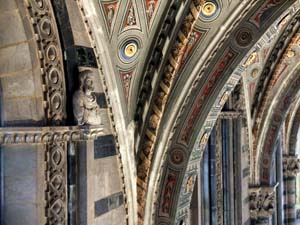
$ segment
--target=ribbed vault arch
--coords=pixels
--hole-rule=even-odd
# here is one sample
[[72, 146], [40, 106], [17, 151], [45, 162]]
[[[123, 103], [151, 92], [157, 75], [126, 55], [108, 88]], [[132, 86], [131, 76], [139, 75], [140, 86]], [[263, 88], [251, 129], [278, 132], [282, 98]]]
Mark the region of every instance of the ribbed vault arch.
[[[228, 19], [228, 24], [222, 25], [234, 28], [224, 35], [222, 29], [212, 42], [212, 46], [206, 48], [210, 50], [211, 58], [209, 55], [199, 56], [199, 60], [196, 65], [190, 66], [195, 70], [188, 74], [177, 76], [175, 85], [170, 94], [170, 101], [168, 101], [166, 111], [162, 119], [162, 125], [159, 125], [165, 129], [159, 132], [159, 137], [155, 145], [155, 158], [152, 165], [146, 201], [146, 214], [145, 218], [146, 224], [150, 224], [151, 219], [156, 224], [171, 224], [174, 222], [179, 194], [182, 187], [183, 178], [187, 168], [187, 162], [190, 157], [191, 150], [194, 147], [200, 149], [204, 146], [218, 114], [229, 94], [240, 78], [242, 67], [238, 67], [237, 73], [232, 75], [232, 70], [243, 58], [249, 49], [284, 10], [293, 3], [293, 1], [277, 3], [273, 9], [274, 13], [263, 26], [256, 28], [251, 25], [251, 19], [255, 11], [262, 8], [261, 3], [246, 4], [249, 8], [242, 4], [239, 10]], [[172, 202], [168, 214], [161, 213], [162, 196], [161, 195], [164, 191], [171, 166], [170, 163], [170, 158], [177, 148], [181, 151], [184, 158], [184, 163], [175, 166], [178, 172], [170, 176], [176, 177], [173, 188]], [[246, 47], [237, 46], [236, 35], [243, 31], [242, 27], [246, 27], [250, 30], [254, 29], [258, 36], [251, 36]], [[236, 15], [239, 15], [245, 19], [240, 21]], [[215, 54], [217, 49], [219, 54]], [[217, 44], [218, 37], [220, 42]], [[215, 51], [212, 50], [215, 45]], [[159, 193], [155, 192], [160, 189]], [[154, 202], [156, 206], [154, 209]]]
[[271, 99], [276, 99], [275, 101], [271, 100], [268, 101], [268, 105], [269, 107], [266, 113], [262, 122], [264, 128], [262, 130], [259, 136], [258, 149], [258, 155], [257, 159], [259, 163], [258, 164], [259, 177], [258, 182], [265, 184], [269, 184], [271, 165], [272, 156], [274, 152], [276, 140], [283, 123], [291, 106], [293, 101], [297, 98], [299, 98], [300, 77], [299, 68], [299, 64], [297, 64], [294, 69], [290, 73], [285, 75], [286, 78], [278, 85], [274, 89], [273, 93], [270, 95]]

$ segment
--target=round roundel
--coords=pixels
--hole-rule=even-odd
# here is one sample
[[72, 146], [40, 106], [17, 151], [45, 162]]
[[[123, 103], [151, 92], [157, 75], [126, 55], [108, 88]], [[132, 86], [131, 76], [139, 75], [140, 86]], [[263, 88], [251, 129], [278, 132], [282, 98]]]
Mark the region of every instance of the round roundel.
[[215, 19], [216, 19], [220, 12], [220, 8], [218, 2], [215, 0], [207, 0], [202, 7], [202, 9], [200, 15], [200, 19], [206, 21], [211, 21]]
[[251, 30], [247, 28], [242, 28], [239, 30], [238, 31], [236, 35], [236, 40], [239, 46], [242, 47], [248, 47], [251, 43], [253, 40], [253, 36]]
[[120, 56], [122, 60], [122, 61], [126, 62], [130, 62], [134, 60], [136, 57], [138, 52], [139, 46], [139, 44], [137, 40], [133, 39], [125, 41], [121, 46], [120, 51]]
[[176, 149], [174, 151], [173, 149], [170, 155], [171, 162], [176, 165], [178, 165], [182, 164], [185, 158], [184, 156], [184, 152], [182, 150]]

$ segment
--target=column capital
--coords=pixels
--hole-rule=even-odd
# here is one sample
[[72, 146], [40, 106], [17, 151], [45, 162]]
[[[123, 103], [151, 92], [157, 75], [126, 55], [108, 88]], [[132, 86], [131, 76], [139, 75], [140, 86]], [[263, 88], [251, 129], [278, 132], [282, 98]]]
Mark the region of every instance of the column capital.
[[283, 176], [288, 177], [292, 177], [297, 175], [300, 171], [300, 158], [296, 157], [298, 156], [293, 156], [285, 155], [287, 156], [283, 156], [282, 162], [283, 164]]
[[269, 218], [273, 215], [275, 208], [275, 200], [276, 190], [277, 184], [274, 186], [250, 187], [249, 190], [249, 201], [250, 215], [251, 219], [258, 219]]

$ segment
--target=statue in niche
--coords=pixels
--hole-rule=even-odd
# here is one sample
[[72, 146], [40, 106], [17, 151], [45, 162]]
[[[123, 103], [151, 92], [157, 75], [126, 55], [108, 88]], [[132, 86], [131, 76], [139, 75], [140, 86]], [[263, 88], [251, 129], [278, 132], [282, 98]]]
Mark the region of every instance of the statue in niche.
[[80, 83], [79, 90], [76, 91], [73, 96], [73, 111], [74, 115], [77, 125], [100, 125], [101, 123], [100, 108], [97, 102], [96, 96], [94, 92], [94, 82], [92, 76], [92, 71], [90, 70], [84, 70], [80, 72], [79, 73], [79, 79]]

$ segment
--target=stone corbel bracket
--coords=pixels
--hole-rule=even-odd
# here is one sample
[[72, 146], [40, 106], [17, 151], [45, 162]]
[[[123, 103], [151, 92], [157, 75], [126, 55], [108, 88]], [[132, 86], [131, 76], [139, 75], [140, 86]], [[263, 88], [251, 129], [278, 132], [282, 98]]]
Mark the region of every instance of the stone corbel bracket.
[[276, 186], [268, 187], [250, 187], [249, 190], [249, 200], [250, 218], [255, 220], [261, 218], [269, 218], [273, 215], [275, 208], [276, 192], [276, 188], [278, 184], [274, 185]]
[[48, 143], [68, 141], [84, 141], [97, 139], [98, 136], [104, 136], [103, 127], [97, 126], [91, 126], [87, 127], [81, 126], [73, 126], [69, 127], [48, 127], [34, 128], [36, 127], [20, 128], [15, 127], [13, 128], [0, 128], [0, 144], [27, 144]]
[[286, 177], [293, 177], [300, 173], [300, 158], [299, 158], [296, 156], [284, 156], [283, 159], [283, 175]]

